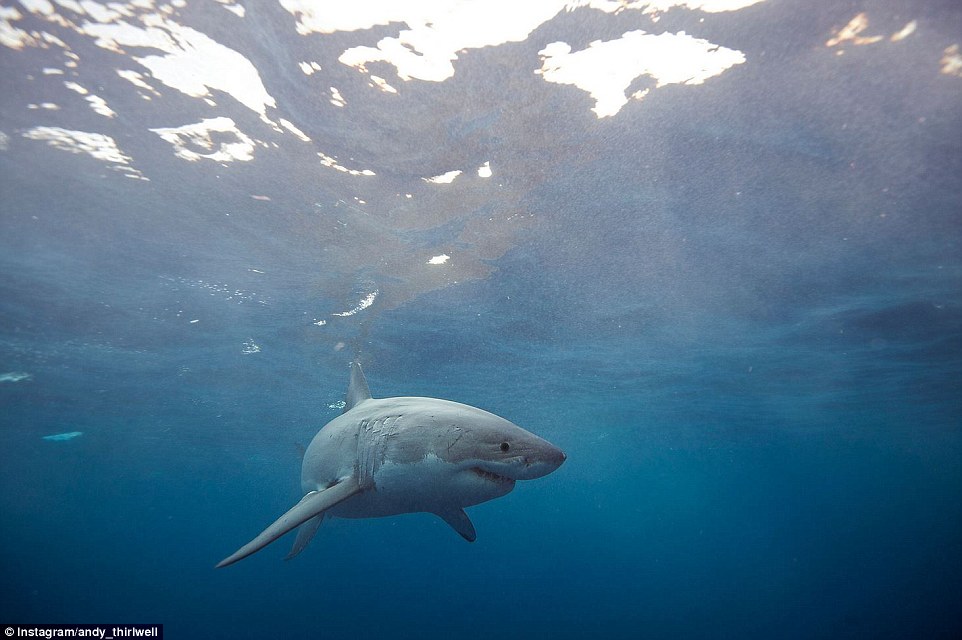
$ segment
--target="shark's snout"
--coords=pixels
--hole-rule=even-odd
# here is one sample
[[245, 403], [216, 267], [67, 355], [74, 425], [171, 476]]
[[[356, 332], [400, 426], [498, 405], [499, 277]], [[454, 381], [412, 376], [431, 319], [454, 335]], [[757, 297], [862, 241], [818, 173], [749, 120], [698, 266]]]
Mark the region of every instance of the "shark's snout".
[[552, 471], [561, 466], [566, 459], [566, 454], [561, 450], [553, 446], [552, 449], [542, 456], [541, 462], [545, 465], [550, 467]]
[[546, 458], [545, 463], [550, 466], [550, 471], [553, 471], [560, 467], [565, 461], [567, 456], [562, 450], [556, 447], [552, 447], [554, 448]]
[[558, 448], [552, 445], [548, 445], [540, 448], [535, 455], [526, 456], [524, 459], [524, 469], [517, 475], [517, 479], [529, 480], [539, 478], [549, 474], [557, 469], [563, 464], [566, 459], [566, 454]]

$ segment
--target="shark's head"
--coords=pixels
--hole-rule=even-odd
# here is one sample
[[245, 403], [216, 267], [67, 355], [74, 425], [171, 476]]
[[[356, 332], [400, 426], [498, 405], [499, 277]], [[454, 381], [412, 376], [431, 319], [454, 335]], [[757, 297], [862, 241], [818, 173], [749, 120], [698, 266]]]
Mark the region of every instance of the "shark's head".
[[554, 445], [505, 419], [477, 408], [444, 401], [437, 401], [431, 408], [432, 419], [426, 422], [436, 427], [437, 438], [431, 448], [438, 459], [446, 464], [445, 480], [434, 486], [444, 486], [447, 496], [457, 496], [457, 506], [466, 507], [500, 497], [512, 491], [517, 481], [535, 479], [551, 473], [565, 461], [566, 455]]
[[494, 414], [472, 407], [452, 403], [450, 422], [456, 426], [456, 436], [442, 455], [455, 463], [462, 471], [471, 473], [488, 482], [505, 483], [542, 477], [557, 469], [567, 458], [560, 449], [549, 442]]

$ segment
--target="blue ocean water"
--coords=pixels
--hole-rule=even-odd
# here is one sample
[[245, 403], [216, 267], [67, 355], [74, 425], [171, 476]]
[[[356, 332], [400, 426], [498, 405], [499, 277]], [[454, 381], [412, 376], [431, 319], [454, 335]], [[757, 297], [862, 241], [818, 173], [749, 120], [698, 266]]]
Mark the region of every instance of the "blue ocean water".
[[[214, 3], [189, 2], [152, 21], [139, 12], [127, 22], [189, 39], [183, 25], [245, 55], [276, 102], [262, 118], [227, 89], [209, 86], [208, 104], [144, 62], [167, 44], [101, 47], [90, 24], [109, 19], [55, 5], [79, 31], [21, 3], [13, 27], [56, 34], [81, 64], [54, 46], [4, 44], [0, 129], [0, 623], [162, 623], [171, 638], [353, 637], [956, 638], [962, 633], [962, 78], [938, 62], [962, 35], [962, 12], [952, 3], [793, 7], [770, 1], [719, 14], [676, 7], [655, 22], [632, 9], [610, 14], [588, 6], [561, 12], [518, 41], [459, 50], [450, 80], [405, 80], [384, 60], [361, 73], [338, 60], [347, 49], [397, 35], [402, 18], [325, 35], [297, 36], [294, 13], [260, 2], [241, 17]], [[558, 471], [468, 510], [479, 536], [471, 545], [431, 514], [325, 522], [307, 551], [285, 563], [292, 535], [227, 569], [212, 567], [300, 499], [300, 448], [337, 414], [354, 357], [362, 361], [374, 396], [421, 395], [457, 400], [495, 412], [562, 447], [569, 458]], [[745, 52], [746, 62], [702, 83], [661, 85], [642, 75], [628, 89], [651, 89], [610, 117], [596, 118], [589, 95], [575, 86], [547, 84], [533, 74], [544, 46], [562, 39], [576, 51], [636, 28], [689, 34]], [[154, 130], [228, 115], [252, 142], [253, 159], [183, 159]], [[40, 126], [110, 135], [145, 180], [129, 177], [70, 136], [51, 139]], [[865, 10], [869, 24], [841, 55], [825, 41]], [[231, 128], [184, 144], [199, 155], [244, 139]], [[107, 99], [117, 117], [104, 117], [49, 67]], [[317, 160], [319, 151], [345, 169], [370, 167], [375, 176], [339, 171]], [[150, 89], [128, 83], [117, 71], [136, 68]], [[388, 78], [396, 95], [367, 84], [370, 73]], [[424, 179], [462, 169], [448, 185]], [[292, 121], [309, 143], [276, 126]], [[304, 60], [320, 62], [311, 76], [297, 67]], [[333, 82], [347, 105], [331, 104]]]

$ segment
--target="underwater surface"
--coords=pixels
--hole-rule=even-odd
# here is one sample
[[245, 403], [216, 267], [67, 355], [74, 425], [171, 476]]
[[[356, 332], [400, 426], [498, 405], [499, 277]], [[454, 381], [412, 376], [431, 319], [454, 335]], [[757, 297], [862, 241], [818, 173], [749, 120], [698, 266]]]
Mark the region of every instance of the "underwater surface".
[[[0, 623], [163, 623], [168, 638], [648, 637], [653, 638], [958, 638], [962, 631], [962, 9], [956, 0], [861, 2], [762, 0], [362, 2], [151, 0], [127, 3], [2, 0], [0, 21]], [[433, 514], [325, 521], [307, 550], [285, 563], [293, 533], [230, 568], [213, 566], [299, 501], [301, 453], [320, 427], [339, 414], [353, 358], [362, 362], [374, 397], [421, 394], [489, 409], [564, 449], [562, 468], [468, 511], [479, 537], [469, 544]]]

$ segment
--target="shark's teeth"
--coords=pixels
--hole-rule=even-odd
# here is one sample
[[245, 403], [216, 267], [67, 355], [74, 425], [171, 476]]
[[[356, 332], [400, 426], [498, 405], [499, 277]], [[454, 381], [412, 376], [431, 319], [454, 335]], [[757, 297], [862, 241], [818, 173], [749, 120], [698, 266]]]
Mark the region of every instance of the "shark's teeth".
[[485, 470], [478, 467], [473, 467], [472, 470], [478, 475], [483, 478], [496, 483], [512, 482], [511, 479]]

